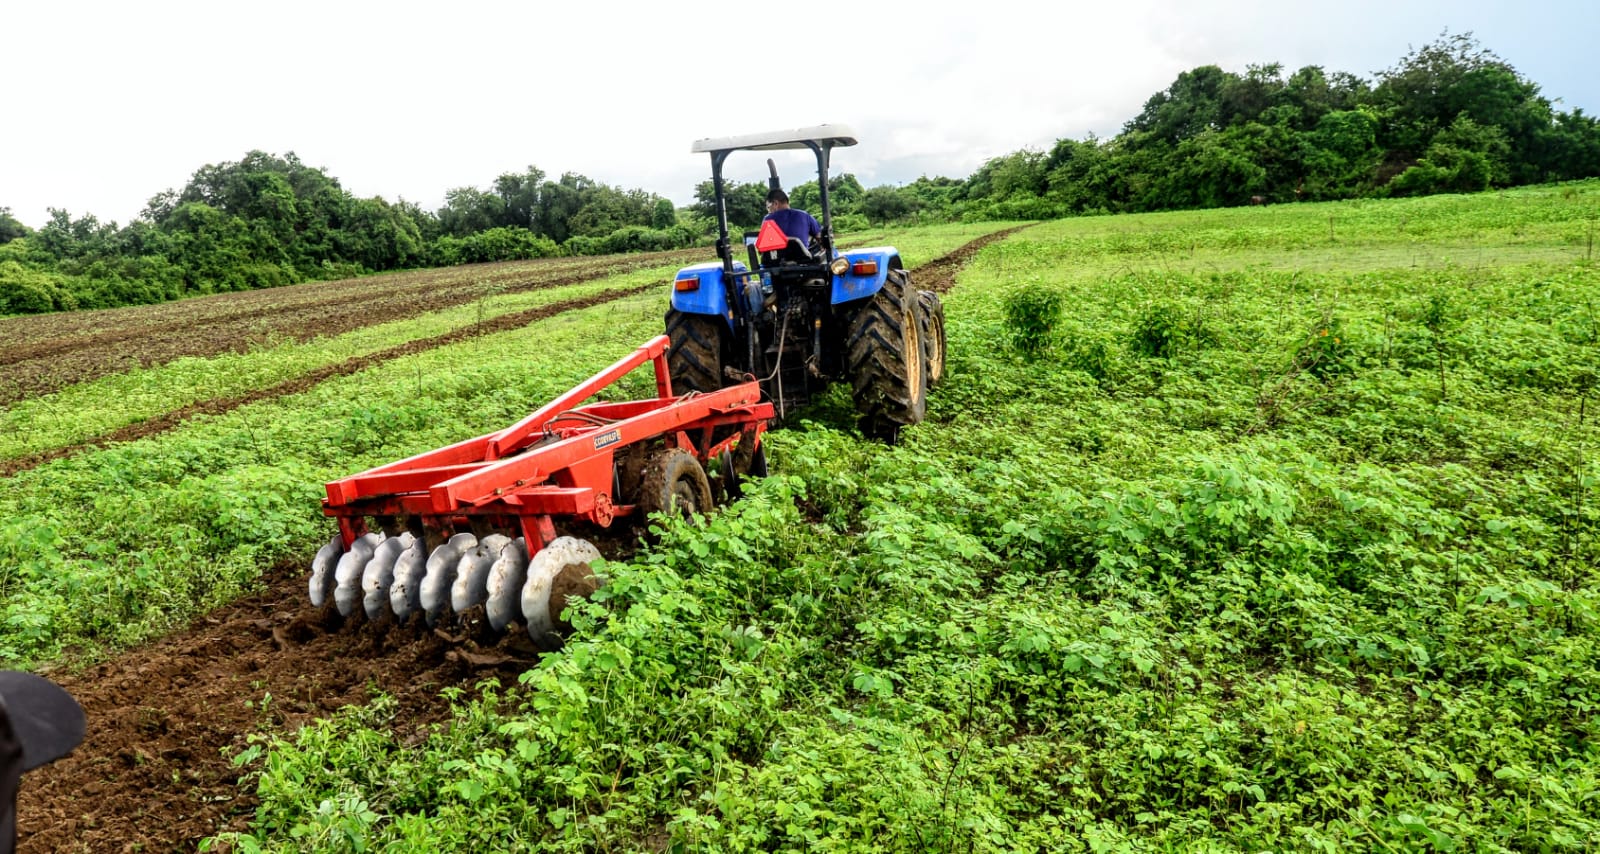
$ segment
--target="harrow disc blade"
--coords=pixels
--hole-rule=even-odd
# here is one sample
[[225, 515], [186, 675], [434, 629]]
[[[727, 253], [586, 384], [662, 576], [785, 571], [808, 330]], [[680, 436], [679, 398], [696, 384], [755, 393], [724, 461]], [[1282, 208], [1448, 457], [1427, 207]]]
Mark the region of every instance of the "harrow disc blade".
[[312, 570], [309, 581], [309, 597], [313, 608], [320, 608], [331, 598], [336, 581], [335, 576], [336, 566], [343, 553], [342, 538], [336, 534], [330, 541], [318, 551], [312, 563]]
[[335, 604], [341, 616], [349, 616], [354, 610], [361, 596], [360, 583], [364, 569], [372, 557], [378, 545], [385, 539], [384, 535], [377, 533], [369, 533], [358, 538], [352, 545], [350, 550], [339, 559], [334, 573], [336, 584], [334, 595]]
[[450, 589], [450, 602], [455, 613], [459, 614], [471, 607], [485, 602], [487, 595], [487, 583], [490, 570], [505, 548], [511, 544], [511, 538], [500, 534], [491, 534], [479, 540], [477, 544], [465, 553], [458, 565], [456, 578]]
[[369, 620], [377, 620], [388, 604], [395, 575], [396, 565], [402, 553], [413, 545], [415, 538], [410, 532], [402, 532], [399, 536], [388, 538], [378, 545], [362, 574], [363, 608]]
[[463, 555], [477, 545], [477, 539], [472, 533], [459, 533], [433, 551], [428, 557], [420, 592], [420, 603], [429, 625], [434, 625], [450, 598], [450, 589], [454, 582]]
[[418, 538], [397, 557], [389, 595], [389, 604], [397, 620], [403, 623], [411, 614], [420, 610], [420, 591], [426, 569], [425, 540]]
[[560, 537], [530, 558], [521, 603], [529, 633], [536, 645], [545, 650], [558, 649], [562, 641], [557, 629], [560, 624], [560, 616], [570, 597], [587, 595], [597, 588], [601, 581], [592, 571], [591, 563], [601, 557], [597, 547], [585, 540], [572, 537]]
[[511, 621], [521, 618], [520, 602], [521, 592], [526, 580], [528, 557], [524, 538], [517, 538], [500, 552], [500, 556], [491, 567], [487, 578], [485, 611], [488, 622], [495, 631], [504, 631]]

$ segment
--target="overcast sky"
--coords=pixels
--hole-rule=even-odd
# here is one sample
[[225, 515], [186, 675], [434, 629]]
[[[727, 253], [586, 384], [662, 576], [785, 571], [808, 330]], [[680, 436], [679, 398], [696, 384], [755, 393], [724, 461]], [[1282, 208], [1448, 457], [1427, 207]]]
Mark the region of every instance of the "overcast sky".
[[[625, 188], [643, 188], [685, 204], [709, 171], [708, 158], [687, 151], [693, 139], [835, 122], [854, 125], [862, 144], [835, 153], [835, 171], [853, 171], [866, 186], [910, 181], [923, 174], [964, 177], [988, 158], [1065, 137], [1110, 136], [1180, 72], [1209, 62], [1240, 73], [1250, 63], [1281, 62], [1287, 72], [1308, 64], [1370, 76], [1441, 33], [1469, 31], [1566, 108], [1600, 114], [1600, 75], [1593, 62], [1600, 17], [1598, 0], [1347, 0], [1343, 2], [1123, 0], [1093, 4], [1000, 0], [968, 4], [847, 2], [653, 3], [636, 6], [599, 2], [358, 2], [287, 0], [265, 3], [69, 0], [0, 6], [0, 203], [30, 227], [44, 224], [50, 206], [126, 224], [158, 191], [181, 187], [201, 165], [238, 160], [251, 149], [296, 154], [358, 195], [405, 199], [436, 210], [449, 187], [488, 187], [497, 175], [535, 165], [554, 177], [567, 170]], [[763, 177], [760, 157], [730, 160], [730, 176], [743, 181]], [[808, 177], [796, 162], [780, 165], [790, 186]]]

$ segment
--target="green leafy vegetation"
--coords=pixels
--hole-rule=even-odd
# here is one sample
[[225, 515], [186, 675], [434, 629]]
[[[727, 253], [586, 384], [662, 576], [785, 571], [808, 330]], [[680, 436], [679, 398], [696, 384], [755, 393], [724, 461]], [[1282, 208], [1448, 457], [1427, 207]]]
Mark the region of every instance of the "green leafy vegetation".
[[[925, 421], [890, 448], [855, 435], [843, 399], [769, 438], [773, 476], [752, 485], [748, 498], [707, 520], [659, 522], [661, 541], [629, 563], [608, 565], [609, 587], [570, 611], [577, 633], [517, 681], [459, 694], [453, 720], [420, 737], [393, 702], [381, 697], [245, 756], [261, 800], [253, 830], [232, 840], [242, 850], [1164, 850], [1587, 850], [1600, 832], [1592, 709], [1599, 700], [1600, 453], [1593, 401], [1600, 352], [1596, 270], [1575, 238], [1597, 185], [1502, 194], [1269, 210], [1083, 218], [1037, 226], [984, 250], [948, 296], [950, 359]], [[1006, 346], [1019, 293], [1046, 288], [1061, 296], [1048, 347], [1027, 354]], [[402, 371], [367, 378], [379, 398], [406, 385]], [[639, 332], [611, 316], [592, 336]]]

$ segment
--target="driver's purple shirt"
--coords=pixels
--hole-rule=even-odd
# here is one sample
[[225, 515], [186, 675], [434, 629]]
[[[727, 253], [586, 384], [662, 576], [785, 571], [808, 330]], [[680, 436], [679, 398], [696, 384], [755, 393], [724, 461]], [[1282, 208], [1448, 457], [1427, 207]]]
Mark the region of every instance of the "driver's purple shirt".
[[802, 244], [808, 244], [812, 238], [820, 235], [821, 229], [816, 219], [803, 209], [785, 208], [767, 214], [764, 220], [774, 221], [787, 237], [798, 238]]

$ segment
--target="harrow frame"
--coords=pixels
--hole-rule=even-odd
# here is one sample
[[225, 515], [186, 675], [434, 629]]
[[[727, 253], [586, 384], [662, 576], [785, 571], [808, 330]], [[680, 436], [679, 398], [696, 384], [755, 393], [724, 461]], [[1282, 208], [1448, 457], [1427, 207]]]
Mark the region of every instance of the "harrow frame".
[[[557, 539], [556, 520], [576, 517], [604, 528], [638, 511], [638, 505], [617, 502], [622, 480], [617, 453], [654, 440], [690, 452], [704, 465], [743, 442], [753, 454], [775, 412], [772, 403], [762, 401], [759, 383], [753, 380], [710, 392], [673, 395], [667, 356], [671, 340], [662, 334], [510, 427], [327, 483], [323, 514], [337, 519], [345, 551], [368, 531], [367, 519], [376, 519], [386, 534], [394, 534], [405, 517], [415, 536], [442, 535], [483, 526], [523, 532], [530, 556]], [[652, 399], [579, 405], [646, 363], [653, 362], [658, 397]]]

